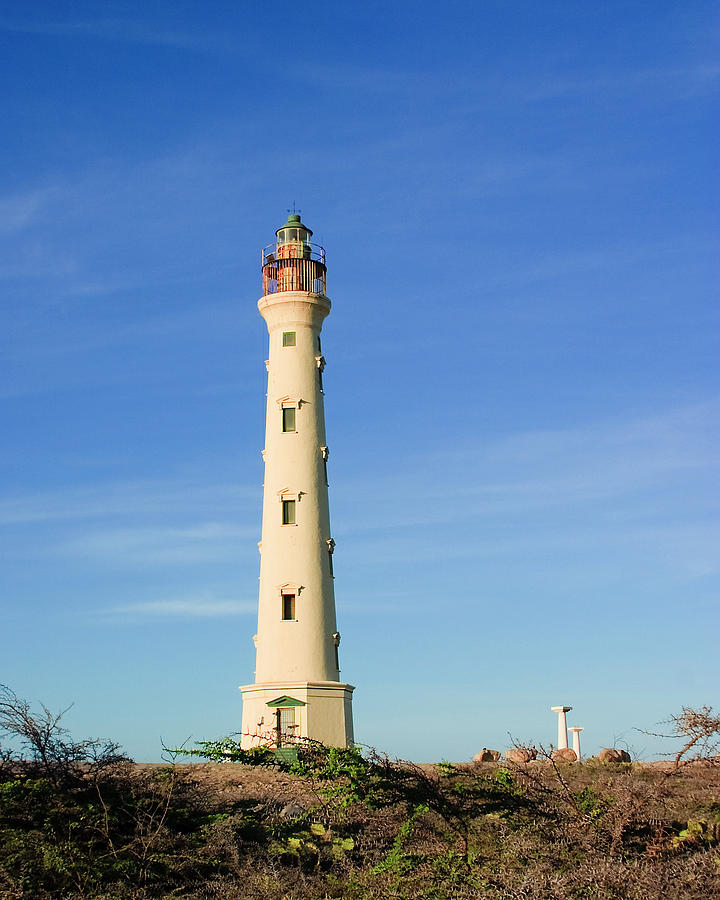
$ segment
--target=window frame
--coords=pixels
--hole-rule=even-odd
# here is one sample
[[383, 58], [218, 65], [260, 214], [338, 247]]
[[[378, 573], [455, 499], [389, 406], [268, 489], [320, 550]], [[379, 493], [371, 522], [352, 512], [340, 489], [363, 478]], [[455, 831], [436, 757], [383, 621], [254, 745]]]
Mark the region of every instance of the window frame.
[[329, 566], [329, 571], [330, 577], [334, 579], [334, 573], [333, 560], [334, 550], [336, 545], [335, 541], [331, 537], [325, 541], [327, 547]]
[[281, 621], [296, 621], [296, 604], [297, 596], [295, 592], [281, 592]]
[[329, 486], [328, 472], [328, 468], [329, 448], [326, 446], [322, 446], [320, 449], [323, 465], [323, 469], [325, 481], [326, 486]]
[[282, 334], [282, 348], [291, 347], [296, 347], [297, 345], [296, 331], [284, 331]]
[[336, 666], [338, 673], [342, 670], [340, 668], [339, 655], [339, 647], [341, 638], [339, 632], [335, 632], [332, 636], [333, 640], [335, 660]]
[[[297, 433], [297, 407], [293, 405], [283, 405], [281, 409], [281, 424], [283, 433]], [[292, 428], [288, 426], [292, 424]]]
[[293, 526], [297, 525], [297, 503], [296, 499], [288, 499], [284, 498], [281, 500], [282, 508], [282, 526]]

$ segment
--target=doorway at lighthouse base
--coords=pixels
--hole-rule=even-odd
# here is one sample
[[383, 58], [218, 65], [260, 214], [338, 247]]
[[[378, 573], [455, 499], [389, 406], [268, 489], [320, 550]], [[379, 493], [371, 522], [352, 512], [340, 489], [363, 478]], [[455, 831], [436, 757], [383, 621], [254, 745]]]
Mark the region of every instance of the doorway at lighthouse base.
[[319, 741], [328, 746], [347, 747], [353, 745], [352, 708], [353, 685], [336, 682], [287, 682], [283, 683], [258, 683], [241, 687], [243, 702], [241, 737], [241, 746], [244, 750], [259, 746], [277, 747], [279, 729], [281, 743], [286, 744], [298, 743], [305, 739]]

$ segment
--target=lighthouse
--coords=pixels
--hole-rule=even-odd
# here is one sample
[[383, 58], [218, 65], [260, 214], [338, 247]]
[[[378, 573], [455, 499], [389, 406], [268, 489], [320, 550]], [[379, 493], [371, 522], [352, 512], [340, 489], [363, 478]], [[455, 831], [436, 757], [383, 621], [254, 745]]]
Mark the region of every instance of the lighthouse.
[[325, 362], [321, 347], [321, 327], [332, 306], [326, 294], [325, 249], [311, 242], [312, 232], [294, 212], [276, 233], [276, 241], [262, 251], [263, 294], [257, 306], [267, 325], [269, 340], [265, 446], [262, 452], [265, 467], [264, 482], [257, 633], [254, 637], [256, 664], [254, 683], [240, 687], [243, 701], [241, 747], [290, 745], [309, 738], [331, 746], [347, 747], [353, 743], [352, 686], [340, 680], [340, 634], [337, 628], [334, 593], [333, 554], [335, 546], [330, 527], [328, 491], [328, 449], [325, 430], [323, 376]]

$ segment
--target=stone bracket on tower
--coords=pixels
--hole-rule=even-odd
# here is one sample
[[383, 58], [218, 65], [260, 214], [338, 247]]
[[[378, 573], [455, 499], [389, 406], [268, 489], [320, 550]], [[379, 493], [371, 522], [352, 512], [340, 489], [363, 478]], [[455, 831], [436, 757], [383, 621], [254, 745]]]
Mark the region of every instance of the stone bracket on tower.
[[329, 457], [329, 448], [326, 446], [321, 446], [320, 449], [321, 454], [323, 461], [327, 461]]
[[276, 403], [280, 409], [290, 407], [296, 407], [299, 409], [302, 405], [306, 405], [308, 401], [301, 398], [296, 398], [289, 396], [285, 396], [276, 400]]
[[278, 499], [281, 501], [286, 500], [294, 500], [299, 502], [301, 499], [307, 492], [299, 491], [292, 491], [286, 488], [281, 490], [277, 492]]
[[326, 363], [324, 356], [318, 354], [315, 358], [317, 368], [322, 372], [324, 370]]

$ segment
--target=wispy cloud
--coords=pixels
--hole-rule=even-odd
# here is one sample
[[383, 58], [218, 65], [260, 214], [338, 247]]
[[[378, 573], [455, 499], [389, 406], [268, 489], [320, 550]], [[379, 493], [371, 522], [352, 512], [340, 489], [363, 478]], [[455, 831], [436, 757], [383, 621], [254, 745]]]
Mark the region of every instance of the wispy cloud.
[[[715, 242], [700, 234], [687, 234], [675, 236], [660, 237], [656, 240], [606, 245], [602, 249], [551, 254], [537, 261], [530, 260], [510, 271], [498, 271], [488, 274], [483, 289], [490, 291], [506, 288], [514, 289], [541, 282], [561, 282], [576, 275], [598, 272], [609, 278], [617, 278], [619, 274], [630, 268], [649, 267], [675, 259], [682, 260], [691, 254], [697, 257], [714, 259], [717, 249]], [[633, 173], [630, 167], [622, 177], [632, 178]], [[640, 177], [648, 177], [647, 169]], [[587, 316], [587, 308], [582, 311]]]
[[[520, 521], [530, 528], [544, 527], [540, 538], [556, 540], [547, 530], [549, 526], [562, 532], [568, 545], [591, 534], [597, 539], [597, 527], [609, 534], [622, 532], [635, 538], [660, 530], [687, 529], [693, 521], [713, 512], [716, 504], [706, 486], [719, 476], [720, 464], [716, 449], [720, 419], [720, 400], [713, 400], [634, 420], [588, 423], [580, 428], [522, 432], [494, 439], [478, 437], [472, 445], [405, 458], [402, 468], [379, 480], [374, 475], [372, 494], [363, 486], [363, 503], [358, 505], [359, 485], [341, 484], [334, 494], [342, 516], [335, 521], [338, 534], [353, 535], [445, 523], [475, 529], [493, 528], [493, 538], [505, 542], [499, 527]], [[516, 534], [510, 534], [508, 546], [516, 543]]]
[[[392, 66], [360, 65], [355, 63], [325, 64], [314, 62], [298, 63], [304, 79], [322, 85], [330, 83], [343, 85], [343, 89], [383, 95], [391, 94], [443, 98], [450, 113], [477, 111], [483, 105], [522, 101], [533, 102], [601, 94], [612, 99], [636, 91], [652, 91], [660, 102], [716, 90], [720, 77], [720, 66], [714, 60], [686, 66], [662, 66], [589, 71], [582, 77], [569, 77], [550, 73], [489, 74], [480, 82], [475, 72], [464, 71], [461, 64], [445, 71], [443, 75], [425, 69], [401, 68]], [[474, 97], [479, 106], [455, 106]]]
[[127, 42], [172, 47], [185, 50], [208, 52], [230, 49], [230, 42], [226, 35], [216, 34], [205, 31], [193, 33], [154, 26], [148, 23], [130, 19], [110, 18], [56, 22], [43, 22], [13, 21], [3, 17], [0, 21], [0, 30], [20, 34], [65, 37], [92, 37], [103, 40]]
[[246, 501], [257, 502], [257, 487], [222, 482], [209, 484], [178, 480], [164, 482], [144, 481], [100, 483], [94, 486], [21, 496], [0, 501], [0, 526], [69, 521], [178, 514], [192, 510], [197, 514], [204, 510], [238, 508]]
[[56, 190], [51, 188], [38, 188], [26, 192], [0, 197], [0, 233], [7, 234], [18, 231], [34, 223], [37, 219], [38, 215], [56, 195]]
[[215, 598], [207, 595], [201, 594], [196, 596], [168, 599], [146, 601], [117, 605], [101, 613], [107, 617], [135, 619], [144, 618], [220, 618], [250, 615], [257, 611], [257, 602]]
[[258, 527], [240, 527], [229, 523], [210, 522], [184, 527], [132, 527], [121, 529], [103, 529], [85, 533], [56, 545], [55, 552], [89, 560], [98, 560], [125, 568], [129, 566], [166, 566], [170, 564], [182, 566], [237, 558], [239, 551], [251, 547], [253, 539], [257, 540]]
[[[149, 315], [139, 320], [118, 322], [109, 327], [104, 321], [80, 322], [66, 341], [58, 343], [52, 334], [47, 335], [48, 340], [41, 340], [37, 334], [33, 334], [34, 343], [29, 340], [21, 344], [10, 344], [5, 348], [0, 348], [0, 358], [23, 361], [40, 359], [72, 357], [85, 352], [105, 347], [131, 345], [157, 338], [164, 340], [171, 336], [182, 336], [191, 333], [202, 333], [203, 325], [206, 332], [211, 331], [208, 322], [212, 323], [212, 329], [218, 333], [237, 325], [237, 308], [230, 302], [218, 302], [198, 308], [182, 309], [163, 315]], [[110, 282], [96, 285], [98, 294], [106, 294], [116, 290], [124, 290], [131, 286], [130, 281], [122, 284]], [[15, 396], [21, 393], [41, 389], [36, 386], [21, 385], [16, 388], [0, 388], [0, 396]], [[95, 286], [85, 283], [77, 285], [72, 291], [76, 296], [81, 293], [96, 294]]]
[[652, 92], [659, 100], [664, 102], [679, 96], [684, 98], [716, 90], [720, 79], [720, 65], [713, 63], [705, 63], [682, 67], [671, 66], [598, 73], [581, 78], [549, 77], [526, 87], [525, 100], [534, 101], [601, 93], [605, 96], [623, 94], [635, 91]]

